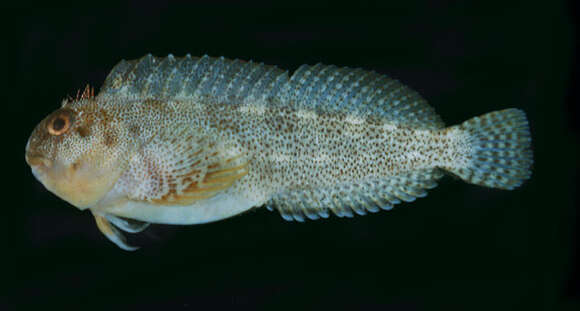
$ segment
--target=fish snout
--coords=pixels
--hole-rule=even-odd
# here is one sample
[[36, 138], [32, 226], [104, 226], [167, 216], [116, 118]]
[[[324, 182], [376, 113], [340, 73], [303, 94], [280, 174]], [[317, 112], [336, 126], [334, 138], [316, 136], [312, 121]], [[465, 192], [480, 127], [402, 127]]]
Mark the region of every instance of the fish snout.
[[26, 161], [29, 165], [30, 166], [34, 168], [38, 167], [41, 169], [47, 169], [51, 167], [52, 167], [52, 161], [51, 161], [40, 155], [36, 154], [26, 153], [25, 158]]
[[30, 147], [30, 139], [27, 143], [25, 150], [25, 160], [27, 164], [31, 167], [33, 174], [38, 180], [40, 176], [46, 175], [47, 172], [53, 165], [52, 161]]
[[44, 170], [48, 169], [52, 167], [52, 161], [48, 159], [39, 152], [35, 151], [34, 148], [31, 148], [30, 143], [30, 139], [29, 139], [26, 145], [25, 150], [25, 159], [27, 163], [31, 168], [35, 169]]
[[43, 180], [42, 176], [46, 176], [47, 172], [52, 166], [52, 161], [40, 155], [26, 152], [25, 159], [27, 163], [31, 168], [33, 175], [39, 180]]

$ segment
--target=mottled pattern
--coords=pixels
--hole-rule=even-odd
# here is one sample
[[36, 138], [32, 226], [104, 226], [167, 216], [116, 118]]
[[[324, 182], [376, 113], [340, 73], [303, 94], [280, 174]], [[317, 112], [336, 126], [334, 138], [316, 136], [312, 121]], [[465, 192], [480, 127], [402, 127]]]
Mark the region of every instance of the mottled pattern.
[[[267, 203], [278, 208], [284, 217], [296, 219], [326, 217], [329, 209], [341, 217], [389, 208], [394, 204], [426, 195], [424, 189], [436, 187], [435, 180], [442, 176], [436, 167], [466, 164], [460, 155], [465, 147], [460, 135], [448, 135], [456, 133], [430, 131], [444, 127], [442, 121], [417, 93], [393, 79], [369, 71], [321, 65], [301, 66], [289, 79], [286, 73], [274, 67], [254, 63], [207, 57], [175, 59], [171, 56], [163, 59], [147, 56], [139, 60], [119, 63], [107, 78], [99, 98], [150, 98], [169, 100], [171, 105], [192, 108], [192, 112], [179, 114], [164, 122], [184, 123], [194, 129], [203, 128], [211, 136], [238, 146], [238, 152], [245, 153], [252, 158], [248, 175], [235, 185], [237, 192], [253, 196], [256, 201]], [[143, 170], [147, 163], [136, 162], [128, 172], [135, 171], [129, 180], [139, 181], [140, 190], [136, 198], [150, 198], [162, 188], [169, 192], [175, 192], [167, 185], [160, 185], [162, 178], [152, 181], [156, 186], [144, 187], [144, 175], [161, 176]], [[174, 153], [164, 151], [155, 153], [159, 163], [173, 161]], [[154, 124], [147, 128], [157, 128]]]
[[[73, 177], [70, 185], [54, 178], [54, 169], [44, 169], [47, 174], [34, 173], [50, 190], [80, 208], [91, 208], [102, 231], [122, 248], [131, 249], [112, 225], [131, 232], [140, 230], [144, 226], [125, 223], [117, 215], [150, 222], [175, 223], [199, 223], [223, 219], [261, 205], [279, 210], [284, 219], [295, 220], [326, 218], [332, 213], [341, 217], [388, 209], [401, 202], [409, 202], [426, 195], [426, 190], [435, 187], [446, 170], [471, 183], [504, 189], [513, 189], [529, 178], [532, 161], [528, 126], [522, 111], [515, 109], [494, 112], [446, 129], [440, 118], [418, 93], [389, 77], [365, 70], [322, 65], [302, 66], [292, 75], [275, 67], [257, 63], [209, 57], [157, 58], [149, 55], [137, 60], [122, 61], [111, 71], [98, 95], [94, 97], [85, 92], [80, 98], [66, 100], [56, 115], [65, 111], [75, 120], [62, 136], [46, 134], [46, 126], [50, 125], [51, 115], [36, 128], [27, 147], [27, 160], [31, 163], [55, 163]], [[86, 172], [80, 180], [73, 179], [82, 171]]]

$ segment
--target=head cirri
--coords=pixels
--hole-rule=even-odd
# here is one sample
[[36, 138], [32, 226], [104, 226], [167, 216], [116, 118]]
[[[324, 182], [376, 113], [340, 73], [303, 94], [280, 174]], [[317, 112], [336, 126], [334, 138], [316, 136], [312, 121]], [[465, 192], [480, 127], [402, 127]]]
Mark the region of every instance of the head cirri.
[[40, 122], [33, 131], [26, 146], [25, 155], [26, 161], [30, 166], [35, 177], [49, 190], [61, 198], [80, 209], [85, 209], [93, 206], [111, 190], [122, 171], [123, 161], [127, 161], [127, 152], [120, 142], [124, 131], [103, 107], [93, 95], [92, 89], [87, 86], [81, 96], [77, 95], [76, 99], [68, 99], [64, 100], [61, 108], [53, 112]]

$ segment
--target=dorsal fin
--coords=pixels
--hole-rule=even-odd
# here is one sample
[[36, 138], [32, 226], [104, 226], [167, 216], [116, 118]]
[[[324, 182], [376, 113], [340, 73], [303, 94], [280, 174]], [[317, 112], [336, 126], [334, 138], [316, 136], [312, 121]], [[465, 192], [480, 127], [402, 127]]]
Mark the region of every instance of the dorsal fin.
[[409, 127], [432, 129], [444, 128], [444, 124], [434, 110], [417, 92], [397, 81], [386, 76], [370, 71], [318, 64], [313, 66], [305, 65], [301, 66], [291, 77], [283, 92], [282, 97], [290, 99], [301, 109], [311, 109], [317, 111], [329, 113], [351, 113], [361, 117], [373, 116], [382, 118], [391, 122]]
[[122, 61], [113, 68], [105, 81], [99, 96], [129, 96], [147, 98], [186, 98], [209, 96], [222, 102], [249, 103], [259, 102], [326, 113], [347, 113], [362, 117], [377, 117], [393, 123], [415, 128], [438, 129], [444, 126], [442, 120], [418, 93], [394, 79], [371, 71], [318, 64], [313, 66], [303, 65], [289, 78], [287, 72], [276, 67], [257, 63], [204, 56], [200, 58], [188, 56], [176, 58], [171, 55], [165, 58], [157, 58], [149, 54], [139, 59], [130, 61]]
[[268, 91], [272, 89], [279, 90], [270, 82], [278, 80], [278, 84], [285, 84], [288, 80], [288, 73], [275, 67], [267, 65], [239, 60], [232, 60], [221, 57], [215, 58], [204, 56], [200, 58], [188, 56], [176, 58], [171, 55], [165, 58], [157, 58], [149, 54], [137, 60], [119, 62], [108, 75], [98, 96], [130, 96], [162, 98], [189, 98], [193, 96], [210, 96], [224, 100], [234, 97], [240, 100], [265, 94], [276, 95]]

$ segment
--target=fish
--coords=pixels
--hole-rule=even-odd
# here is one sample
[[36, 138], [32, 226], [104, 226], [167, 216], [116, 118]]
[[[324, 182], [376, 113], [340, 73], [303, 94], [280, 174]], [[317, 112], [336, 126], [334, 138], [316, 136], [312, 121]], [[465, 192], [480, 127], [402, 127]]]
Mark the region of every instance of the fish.
[[107, 76], [98, 94], [89, 85], [75, 97], [65, 97], [60, 107], [45, 118], [35, 127], [25, 147], [25, 158], [34, 176], [49, 191], [79, 209], [91, 211], [99, 231], [123, 250], [134, 250], [138, 248], [129, 244], [123, 233], [141, 233], [150, 223], [190, 225], [218, 221], [261, 207], [278, 211], [284, 220], [301, 222], [334, 216], [350, 217], [392, 209], [397, 204], [425, 197], [444, 175], [450, 175], [470, 184], [511, 191], [530, 178], [533, 161], [529, 123], [522, 109], [512, 108], [487, 113], [449, 127], [420, 94], [397, 80], [373, 71], [324, 64], [302, 65], [292, 74], [273, 65], [220, 57], [167, 56], [158, 58], [149, 54], [140, 59], [119, 62]]

